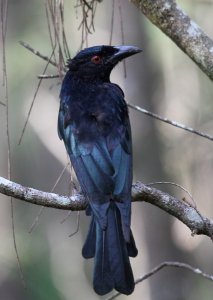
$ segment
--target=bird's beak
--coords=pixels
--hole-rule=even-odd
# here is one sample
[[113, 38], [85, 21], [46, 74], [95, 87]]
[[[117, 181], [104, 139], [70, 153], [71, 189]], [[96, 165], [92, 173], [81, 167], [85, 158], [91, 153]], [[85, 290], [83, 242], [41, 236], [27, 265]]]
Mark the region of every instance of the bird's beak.
[[111, 56], [108, 61], [109, 62], [115, 64], [122, 60], [123, 59], [133, 55], [141, 52], [142, 50], [140, 48], [133, 46], [127, 46], [121, 45], [123, 46], [114, 46], [114, 49], [116, 49], [116, 53]]

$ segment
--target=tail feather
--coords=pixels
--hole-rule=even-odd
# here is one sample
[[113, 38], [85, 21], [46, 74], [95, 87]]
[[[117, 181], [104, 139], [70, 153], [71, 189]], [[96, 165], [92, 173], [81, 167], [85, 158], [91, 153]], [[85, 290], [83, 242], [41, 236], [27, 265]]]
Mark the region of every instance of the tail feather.
[[100, 295], [104, 295], [110, 292], [114, 288], [121, 293], [128, 295], [132, 293], [134, 289], [134, 279], [129, 259], [129, 256], [135, 257], [137, 255], [137, 251], [132, 233], [130, 230], [130, 239], [129, 243], [126, 242], [123, 233], [121, 221], [120, 212], [114, 203], [111, 203], [107, 213], [107, 227], [104, 231], [96, 220], [94, 216], [92, 216], [91, 224], [85, 244], [83, 248], [82, 253], [85, 258], [95, 257], [95, 264], [94, 269], [93, 284], [95, 292]]
[[114, 287], [118, 292], [129, 295], [133, 292], [134, 288], [134, 279], [129, 259], [128, 251], [126, 242], [124, 238], [123, 233], [121, 221], [120, 212], [115, 204], [111, 204], [111, 207], [108, 213], [108, 225], [107, 229], [108, 239], [108, 248], [110, 260], [111, 274], [114, 280]]
[[98, 223], [96, 224], [97, 232], [96, 246], [95, 261], [93, 277], [93, 286], [96, 293], [100, 295], [104, 295], [108, 293], [113, 289], [114, 285], [113, 279], [111, 275], [110, 263], [109, 256], [108, 245], [106, 237], [106, 232], [101, 229], [99, 224]]
[[96, 222], [94, 218], [94, 215], [92, 214], [91, 222], [90, 225], [86, 240], [85, 241], [84, 245], [82, 249], [82, 256], [87, 259], [89, 258], [93, 258], [95, 256], [96, 240]]
[[127, 247], [128, 255], [131, 257], [136, 257], [138, 253], [138, 251], [136, 247], [135, 241], [131, 230], [130, 231], [130, 241], [131, 242], [127, 243]]
[[[82, 256], [87, 259], [92, 258], [95, 256], [96, 246], [96, 222], [93, 214], [92, 213], [91, 221], [88, 233], [84, 245], [82, 249]], [[132, 232], [130, 229], [130, 241], [126, 243], [127, 250], [129, 258], [130, 257], [136, 257], [138, 253]]]

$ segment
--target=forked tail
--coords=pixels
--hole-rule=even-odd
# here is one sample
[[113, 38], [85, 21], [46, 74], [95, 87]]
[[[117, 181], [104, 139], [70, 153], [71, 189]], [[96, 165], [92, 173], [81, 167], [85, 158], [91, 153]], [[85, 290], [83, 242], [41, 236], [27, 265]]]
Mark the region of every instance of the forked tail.
[[112, 202], [109, 207], [107, 214], [107, 228], [103, 231], [98, 222], [96, 221], [94, 216], [92, 216], [90, 227], [86, 241], [82, 251], [83, 257], [88, 258], [95, 257], [95, 264], [94, 269], [93, 284], [95, 292], [100, 295], [104, 295], [110, 292], [114, 288], [119, 292], [128, 295], [132, 293], [134, 289], [134, 279], [130, 263], [129, 256], [135, 257], [137, 255], [137, 251], [132, 233], [130, 233], [130, 241], [126, 243], [122, 230], [120, 211], [119, 210], [114, 202]]

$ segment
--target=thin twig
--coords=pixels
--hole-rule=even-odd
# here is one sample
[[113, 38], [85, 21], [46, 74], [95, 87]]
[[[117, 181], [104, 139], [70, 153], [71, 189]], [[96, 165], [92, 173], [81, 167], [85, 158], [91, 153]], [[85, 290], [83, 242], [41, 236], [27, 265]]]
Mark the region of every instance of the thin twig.
[[[45, 8], [47, 23], [49, 35], [52, 48], [52, 50], [56, 48], [56, 44], [53, 41], [53, 39], [51, 27], [51, 23], [49, 15], [48, 8], [49, 5], [48, 0], [46, 0], [45, 4]], [[57, 64], [56, 62], [56, 58], [55, 51], [53, 56], [54, 58], [55, 64]]]
[[[73, 180], [72, 166], [70, 163], [70, 190], [69, 194], [73, 196], [74, 195], [78, 192], [78, 191], [75, 184]], [[71, 237], [72, 237], [78, 233], [80, 225], [80, 211], [78, 211], [77, 214], [76, 225], [76, 229], [68, 236]], [[70, 211], [67, 216], [63, 219], [61, 223], [63, 223], [67, 220], [71, 213], [71, 211]]]
[[[42, 213], [43, 213], [44, 207], [45, 206], [42, 206], [39, 211], [30, 228], [28, 232], [31, 233], [32, 233], [32, 232], [36, 227], [38, 225], [39, 219]], [[67, 164], [63, 169], [58, 177], [51, 190], [51, 192], [53, 192], [63, 176], [66, 170], [70, 163], [67, 163]]]
[[[148, 183], [145, 185], [150, 186], [158, 184], [167, 184], [175, 186], [181, 189], [186, 192], [192, 201], [194, 206], [192, 206], [196, 208], [196, 204], [194, 199], [191, 193], [185, 188], [181, 185], [173, 182], [159, 182], [161, 181], [158, 182]], [[185, 198], [184, 201], [186, 201]]]
[[45, 74], [41, 74], [36, 77], [39, 79], [51, 79], [58, 78], [61, 77], [57, 74], [51, 74], [49, 75]]
[[1, 30], [2, 36], [1, 36], [3, 48], [2, 56], [3, 72], [3, 86], [5, 86], [6, 82], [6, 72], [7, 74], [6, 65], [6, 55], [5, 51], [6, 35], [7, 17], [8, 4], [8, 0], [4, 1], [6, 2], [2, 1], [1, 2]]
[[[189, 191], [182, 186], [176, 183], [172, 182], [152, 182], [154, 183], [149, 183], [145, 185], [150, 186], [157, 184], [168, 184], [179, 187], [180, 188], [187, 193], [191, 200], [192, 200], [193, 204], [193, 206], [185, 197], [183, 198], [181, 199], [191, 207], [195, 209], [197, 213], [203, 221], [204, 225], [205, 223], [205, 221], [202, 215], [199, 211], [197, 207], [196, 203], [193, 197]], [[195, 228], [195, 230], [192, 230], [192, 231], [191, 235], [193, 236], [197, 233]], [[213, 235], [209, 237], [212, 239], [213, 241]]]
[[[121, 35], [122, 44], [124, 45], [125, 44], [124, 33], [123, 20], [122, 13], [122, 9], [120, 1], [119, 2], [119, 7], [118, 5], [120, 19], [120, 23]], [[126, 64], [126, 60], [123, 60], [124, 76], [124, 78], [127, 78], [127, 73]]]
[[60, 77], [62, 77], [62, 71], [63, 71], [65, 67], [65, 63], [61, 46], [60, 39], [60, 26], [59, 22], [60, 10], [59, 5], [60, 7], [60, 1], [54, 3], [56, 7], [53, 8], [53, 7], [50, 0], [48, 0], [48, 4], [51, 17], [53, 26], [54, 27], [55, 41], [58, 47], [59, 56], [59, 60], [57, 66]]
[[151, 112], [136, 105], [134, 105], [128, 102], [128, 106], [133, 109], [145, 114], [159, 120], [171, 125], [189, 132], [200, 136], [210, 140], [213, 141], [213, 136], [210, 135], [197, 130], [175, 121], [161, 116], [157, 114]]
[[92, 7], [88, 4], [86, 0], [82, 0], [85, 5], [91, 10], [92, 10]]
[[[20, 145], [24, 134], [30, 117], [34, 103], [40, 87], [42, 82], [42, 78], [41, 78], [38, 83], [33, 99], [30, 106], [26, 120], [24, 125], [22, 131], [18, 144], [19, 145]], [[54, 51], [55, 50], [53, 50], [49, 60], [46, 65], [43, 72], [45, 74], [46, 71], [48, 67], [50, 61], [53, 55]]]
[[72, 237], [78, 233], [80, 224], [80, 211], [77, 212], [77, 217], [76, 230], [72, 233], [68, 236], [71, 237]]
[[[70, 165], [70, 169], [69, 167], [70, 175], [70, 182], [69, 186], [70, 188], [69, 195], [73, 196], [74, 195], [78, 192], [75, 184], [73, 180], [72, 165], [71, 163]], [[80, 213], [78, 210], [77, 219], [77, 223], [76, 228], [73, 233], [72, 233], [68, 236], [71, 237], [75, 235], [77, 232], [78, 234], [80, 223]], [[68, 219], [72, 212], [70, 210], [66, 216], [60, 223], [62, 224]], [[68, 154], [67, 156], [68, 160], [69, 160]]]
[[44, 206], [41, 206], [38, 213], [37, 214], [32, 224], [31, 225], [29, 230], [28, 231], [29, 235], [30, 234], [34, 231], [38, 224], [40, 216], [41, 216], [44, 210]]
[[[78, 27], [78, 30], [81, 29], [81, 43], [79, 48], [80, 50], [82, 49], [84, 44], [86, 43], [86, 47], [88, 44], [88, 34], [90, 34], [92, 33], [91, 28], [94, 32], [95, 30], [94, 23], [94, 19], [98, 2], [97, 0], [92, 0], [90, 4], [91, 8], [92, 9], [89, 9], [83, 0], [80, 0], [80, 5], [77, 5], [75, 6], [76, 8], [81, 7], [82, 13], [82, 19]], [[89, 22], [88, 20], [89, 18]]]
[[[188, 264], [180, 262], [173, 262], [167, 261], [161, 263], [150, 271], [141, 277], [136, 280], [135, 282], [136, 286], [137, 284], [142, 282], [155, 274], [164, 268], [167, 267], [183, 268], [188, 270], [202, 277], [211, 281], [213, 281], [213, 276], [205, 273], [200, 269], [199, 268], [195, 268]], [[112, 300], [116, 298], [120, 295], [121, 295], [120, 293], [116, 293], [105, 300]]]
[[92, 10], [91, 22], [91, 26], [93, 29], [94, 32], [95, 30], [94, 20], [95, 16], [98, 3], [98, 1], [94, 1], [94, 2]]
[[19, 43], [28, 50], [37, 56], [46, 61], [52, 65], [56, 67], [57, 67], [57, 63], [56, 63], [50, 58], [49, 57], [42, 54], [37, 50], [36, 50], [33, 48], [27, 43], [23, 41], [20, 41]]
[[[5, 48], [6, 40], [7, 24], [8, 0], [4, 1], [1, 1], [1, 24], [2, 38], [3, 52], [2, 56], [3, 64], [3, 83], [5, 87], [5, 94], [6, 116], [6, 124], [7, 146], [7, 163], [8, 175], [8, 179], [11, 180], [11, 152], [10, 141], [9, 120], [9, 106], [8, 85], [7, 71], [6, 58], [6, 53]], [[11, 218], [12, 234], [15, 253], [18, 265], [19, 272], [22, 283], [24, 288], [26, 288], [26, 284], [23, 272], [19, 255], [17, 247], [15, 230], [14, 215], [14, 211], [13, 200], [12, 195], [10, 198]]]
[[112, 45], [112, 39], [114, 24], [114, 14], [115, 0], [112, 0], [112, 12], [111, 19], [110, 32], [109, 45]]
[[60, 221], [60, 224], [62, 224], [66, 222], [66, 221], [70, 216], [72, 212], [73, 211], [69, 211], [65, 217]]
[[213, 1], [211, 0], [192, 0], [190, 1], [194, 4], [195, 1], [197, 4], [206, 5], [213, 5]]
[[70, 164], [69, 161], [64, 167], [57, 179], [51, 190], [51, 192], [53, 192], [58, 184], [62, 178], [64, 174], [66, 171], [66, 170]]
[[66, 59], [70, 59], [71, 58], [68, 45], [66, 36], [65, 32], [64, 17], [64, 2], [61, 1], [60, 5], [59, 9], [60, 7], [61, 21], [62, 31], [62, 35], [63, 47], [66, 58]]
[[7, 107], [6, 106], [6, 104], [0, 101], [0, 105]]

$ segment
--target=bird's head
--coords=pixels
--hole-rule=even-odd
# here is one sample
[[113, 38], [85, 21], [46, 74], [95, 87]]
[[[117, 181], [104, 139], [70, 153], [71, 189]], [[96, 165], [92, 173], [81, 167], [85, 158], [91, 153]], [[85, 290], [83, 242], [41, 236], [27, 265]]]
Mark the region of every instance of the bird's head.
[[134, 46], [109, 46], [103, 45], [101, 46], [96, 46], [87, 48], [81, 51], [72, 59], [68, 61], [68, 67], [70, 71], [74, 76], [87, 79], [100, 79], [105, 81], [109, 81], [110, 72], [114, 68], [117, 63], [126, 58], [142, 51], [142, 50]]

